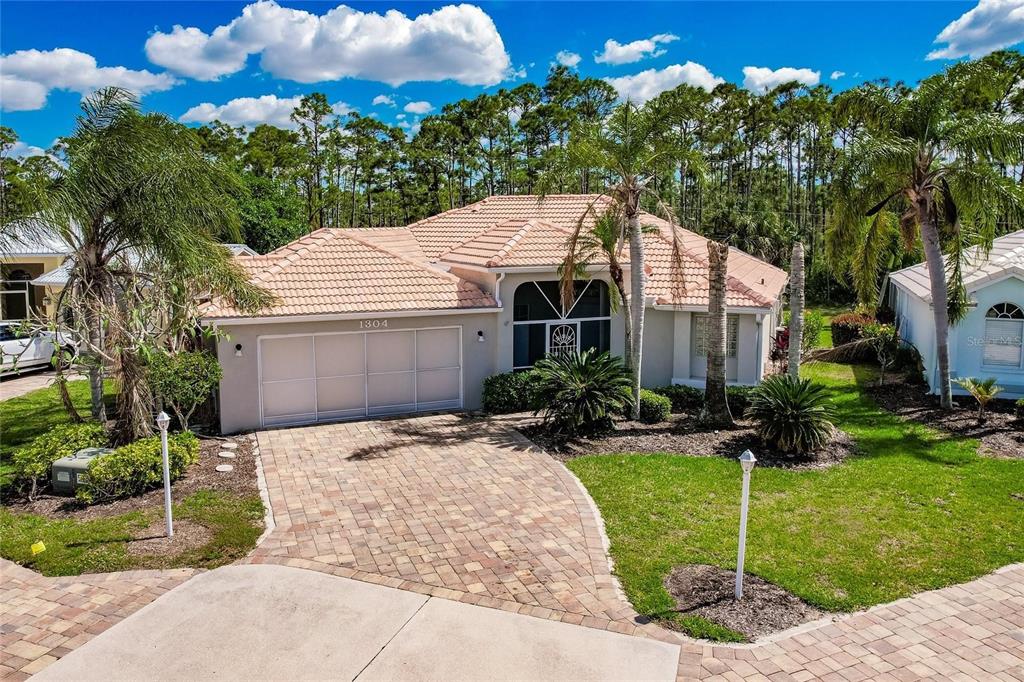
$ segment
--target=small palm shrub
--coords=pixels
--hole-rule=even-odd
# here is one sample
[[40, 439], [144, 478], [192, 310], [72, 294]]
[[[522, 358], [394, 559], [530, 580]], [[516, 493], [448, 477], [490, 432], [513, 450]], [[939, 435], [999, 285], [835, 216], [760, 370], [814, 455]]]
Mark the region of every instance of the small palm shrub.
[[598, 431], [610, 428], [612, 415], [621, 413], [632, 404], [631, 380], [620, 359], [613, 357], [606, 352], [598, 355], [593, 348], [580, 353], [570, 353], [550, 356], [538, 362], [534, 370], [537, 376], [537, 413], [543, 413], [545, 423], [554, 433], [569, 437]]
[[795, 379], [788, 375], [776, 375], [767, 378], [752, 391], [750, 406], [747, 411], [747, 416], [756, 422], [759, 435], [765, 443], [769, 444], [784, 452], [803, 454], [815, 451], [828, 443], [832, 436], [834, 429], [831, 419], [831, 403], [823, 385], [813, 383], [808, 379]]
[[537, 378], [533, 369], [528, 371], [510, 372], [489, 376], [484, 380], [483, 389], [483, 410], [490, 414], [504, 414], [527, 411], [535, 409], [535, 398]]
[[643, 388], [640, 392], [640, 421], [647, 424], [657, 424], [668, 420], [672, 410], [672, 405], [671, 401], [668, 397]]
[[1001, 393], [1003, 389], [995, 383], [996, 379], [992, 377], [983, 380], [979, 380], [971, 377], [967, 377], [962, 379], [957, 379], [956, 383], [969, 393], [976, 401], [979, 407], [977, 418], [979, 424], [984, 423], [985, 419], [985, 410], [988, 404], [993, 400]]
[[1024, 421], [1024, 398], [1017, 400], [1015, 404], [1015, 415], [1018, 420]]
[[30, 485], [29, 499], [34, 500], [39, 489], [49, 484], [52, 463], [56, 460], [72, 455], [85, 448], [108, 446], [109, 437], [103, 426], [95, 421], [54, 426], [13, 453], [12, 462], [16, 478]]

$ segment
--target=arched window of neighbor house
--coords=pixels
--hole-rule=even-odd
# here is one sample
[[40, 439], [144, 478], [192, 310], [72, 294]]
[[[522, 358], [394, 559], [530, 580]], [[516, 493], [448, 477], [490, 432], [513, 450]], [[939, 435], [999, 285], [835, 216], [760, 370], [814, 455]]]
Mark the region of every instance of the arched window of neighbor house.
[[1019, 369], [1024, 369], [1024, 310], [1012, 303], [1004, 302], [992, 306], [987, 312], [985, 318], [985, 339], [983, 359], [983, 365], [993, 367]]
[[567, 310], [561, 305], [558, 281], [526, 281], [515, 289], [513, 307], [513, 326], [514, 330], [513, 367], [517, 370], [530, 368], [547, 354], [565, 353], [595, 348], [601, 353], [610, 350], [610, 303], [607, 284], [600, 280], [581, 280], [575, 282], [576, 300]]

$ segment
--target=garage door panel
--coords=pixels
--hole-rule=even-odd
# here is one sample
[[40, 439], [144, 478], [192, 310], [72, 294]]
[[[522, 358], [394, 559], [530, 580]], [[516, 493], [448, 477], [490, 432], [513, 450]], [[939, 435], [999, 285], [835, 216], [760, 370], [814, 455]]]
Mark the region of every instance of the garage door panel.
[[317, 377], [330, 377], [348, 375], [362, 375], [365, 369], [364, 350], [364, 334], [329, 334], [315, 337], [315, 350], [316, 372]]
[[432, 329], [417, 331], [416, 348], [417, 357], [416, 362], [417, 369], [432, 369], [457, 367], [459, 363], [460, 351], [460, 329]]
[[314, 375], [313, 336], [299, 336], [262, 339], [260, 343], [260, 359], [262, 370], [262, 378], [263, 382], [302, 379], [311, 379]]
[[364, 375], [322, 379], [317, 379], [317, 407], [320, 412], [347, 411], [355, 410], [364, 411], [366, 402]]
[[375, 375], [369, 375], [367, 379], [367, 388], [368, 404], [370, 409], [388, 407], [403, 407], [410, 410], [414, 409], [416, 400], [415, 393], [415, 374], [411, 372], [403, 372]]
[[413, 331], [369, 333], [366, 340], [367, 372], [371, 374], [379, 372], [390, 372], [414, 369], [415, 357], [415, 335]]
[[315, 382], [311, 379], [280, 381], [269, 384], [264, 384], [262, 398], [263, 414], [265, 418], [270, 418], [291, 415], [311, 415], [315, 418], [316, 408]]
[[458, 368], [448, 369], [428, 370], [417, 372], [417, 400], [419, 404], [459, 401], [460, 395], [460, 372]]

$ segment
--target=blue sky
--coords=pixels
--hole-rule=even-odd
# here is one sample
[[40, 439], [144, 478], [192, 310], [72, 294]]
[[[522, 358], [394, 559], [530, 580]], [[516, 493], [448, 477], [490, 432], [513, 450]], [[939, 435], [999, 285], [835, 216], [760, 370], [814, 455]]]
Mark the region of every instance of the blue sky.
[[324, 92], [340, 113], [350, 108], [410, 127], [432, 106], [529, 80], [540, 83], [559, 53], [583, 75], [611, 79], [621, 93], [643, 98], [683, 81], [710, 88], [721, 79], [756, 89], [789, 78], [828, 84], [839, 89], [882, 76], [913, 82], [941, 69], [953, 59], [975, 57], [1024, 40], [1024, 0], [984, 0], [977, 2], [800, 2], [796, 3], [494, 2], [455, 6], [438, 3], [348, 3], [349, 11], [332, 2], [302, 3], [282, 1], [258, 4], [227, 2], [5, 2], [0, 36], [3, 124], [14, 128], [28, 146], [43, 147], [70, 131], [82, 94], [104, 84], [121, 84], [141, 92], [145, 107], [194, 124], [218, 116], [238, 125], [286, 121], [290, 98], [314, 91]]

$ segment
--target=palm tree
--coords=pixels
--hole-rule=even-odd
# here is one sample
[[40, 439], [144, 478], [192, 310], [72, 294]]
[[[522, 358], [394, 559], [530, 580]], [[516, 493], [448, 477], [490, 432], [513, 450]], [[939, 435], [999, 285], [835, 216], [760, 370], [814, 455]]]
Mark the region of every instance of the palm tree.
[[238, 237], [238, 220], [229, 191], [238, 183], [234, 175], [202, 154], [196, 134], [163, 115], [141, 113], [135, 96], [123, 90], [108, 87], [84, 99], [73, 136], [63, 139], [65, 161], [40, 201], [34, 218], [14, 225], [15, 230], [41, 232], [69, 246], [70, 276], [59, 302], [61, 313], [71, 309], [81, 330], [82, 354], [90, 376], [93, 418], [104, 421], [103, 380], [107, 368], [113, 368], [119, 378], [118, 433], [124, 441], [151, 432], [140, 354], [144, 352], [136, 333], [151, 331], [149, 311], [180, 320], [176, 313], [159, 310], [161, 304], [183, 306], [201, 291], [224, 296], [246, 310], [267, 305], [270, 295], [252, 284], [217, 239]]
[[[639, 418], [639, 401], [641, 366], [641, 352], [645, 313], [644, 296], [646, 280], [643, 229], [640, 219], [642, 198], [649, 197], [658, 205], [658, 210], [673, 224], [674, 219], [670, 208], [662, 202], [649, 185], [666, 167], [678, 165], [680, 158], [686, 157], [692, 173], [699, 178], [703, 174], [703, 158], [694, 150], [679, 148], [658, 134], [661, 124], [659, 117], [648, 107], [639, 107], [628, 100], [619, 106], [602, 122], [576, 127], [568, 144], [567, 159], [572, 168], [589, 170], [606, 177], [607, 185], [603, 197], [609, 198], [615, 215], [621, 216], [621, 231], [617, 251], [621, 250], [628, 240], [630, 280], [628, 303], [630, 334], [627, 362], [633, 379], [634, 418]], [[589, 214], [580, 217], [569, 243], [566, 259], [561, 270], [561, 292], [564, 305], [570, 306], [575, 297], [573, 283], [578, 255], [576, 242], [587, 226]], [[674, 243], [673, 253], [679, 258], [680, 248]]]
[[709, 266], [709, 313], [706, 330], [707, 368], [705, 383], [705, 398], [700, 417], [702, 422], [720, 428], [729, 428], [735, 425], [728, 403], [726, 388], [727, 321], [726, 305], [727, 267], [729, 246], [710, 240], [707, 242]]
[[844, 94], [839, 114], [864, 120], [865, 127], [841, 158], [833, 184], [836, 197], [828, 235], [830, 260], [835, 273], [851, 272], [861, 299], [874, 302], [887, 245], [902, 238], [903, 248], [910, 249], [921, 239], [929, 274], [937, 350], [941, 404], [946, 410], [952, 407], [948, 338], [949, 325], [962, 319], [968, 304], [961, 276], [966, 247], [974, 242], [991, 243], [997, 220], [1021, 216], [1021, 187], [1000, 172], [999, 164], [1020, 164], [1024, 147], [1024, 131], [1018, 121], [983, 109], [957, 106], [957, 96], [992, 78], [992, 64], [984, 61], [961, 65], [921, 82], [917, 88], [872, 84]]
[[793, 247], [791, 263], [790, 315], [788, 361], [788, 373], [794, 379], [799, 379], [799, 370], [802, 350], [805, 295], [804, 251], [802, 242], [796, 241]]
[[1002, 387], [996, 385], [996, 378], [992, 377], [981, 380], [969, 377], [961, 379], [957, 379], [957, 383], [973, 397], [977, 401], [979, 408], [977, 418], [979, 425], [985, 422], [985, 412], [987, 405], [999, 395], [1003, 391]]

